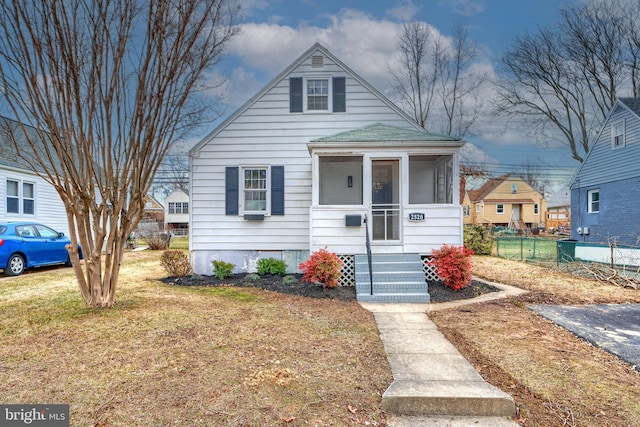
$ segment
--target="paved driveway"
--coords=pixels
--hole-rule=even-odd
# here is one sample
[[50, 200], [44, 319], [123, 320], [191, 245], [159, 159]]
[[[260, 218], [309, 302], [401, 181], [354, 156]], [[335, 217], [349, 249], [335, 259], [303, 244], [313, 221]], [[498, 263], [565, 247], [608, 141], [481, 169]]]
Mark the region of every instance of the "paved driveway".
[[528, 306], [529, 308], [546, 318], [567, 329], [576, 335], [594, 344], [619, 357], [634, 366], [636, 370], [640, 371], [640, 304], [598, 304], [600, 305], [577, 306], [543, 305]]

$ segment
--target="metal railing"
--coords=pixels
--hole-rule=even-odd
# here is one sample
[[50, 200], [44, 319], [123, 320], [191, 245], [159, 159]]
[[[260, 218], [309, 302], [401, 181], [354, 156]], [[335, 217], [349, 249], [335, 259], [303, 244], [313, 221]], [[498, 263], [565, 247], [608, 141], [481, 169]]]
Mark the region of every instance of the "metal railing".
[[365, 231], [365, 244], [368, 264], [370, 283], [370, 295], [373, 295], [373, 287], [372, 266], [372, 256], [370, 240], [369, 236], [368, 223], [368, 218], [366, 213], [364, 217]]

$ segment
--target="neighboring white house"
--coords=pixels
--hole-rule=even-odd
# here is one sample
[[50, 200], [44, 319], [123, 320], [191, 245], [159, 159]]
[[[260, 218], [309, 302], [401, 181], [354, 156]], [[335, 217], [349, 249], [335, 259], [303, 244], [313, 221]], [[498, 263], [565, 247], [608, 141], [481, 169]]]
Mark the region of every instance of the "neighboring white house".
[[271, 257], [284, 259], [292, 271], [314, 251], [324, 247], [346, 260], [366, 252], [366, 233], [368, 229], [372, 254], [408, 254], [425, 256], [443, 244], [462, 245], [462, 211], [459, 201], [458, 152], [464, 143], [458, 139], [432, 134], [421, 128], [395, 105], [322, 46], [316, 43], [190, 151], [190, 245], [194, 273], [212, 274], [211, 260], [216, 259], [234, 263], [237, 271], [254, 271], [258, 258]]
[[164, 217], [165, 223], [165, 230], [175, 234], [187, 234], [189, 226], [189, 195], [184, 190], [176, 189], [169, 194], [165, 199], [164, 204], [165, 213]]
[[64, 205], [55, 189], [43, 179], [25, 168], [16, 157], [14, 147], [7, 139], [7, 132], [9, 128], [17, 130], [15, 122], [5, 118], [0, 118], [0, 222], [17, 221], [31, 221], [43, 223], [68, 235], [68, 226], [66, 212]]

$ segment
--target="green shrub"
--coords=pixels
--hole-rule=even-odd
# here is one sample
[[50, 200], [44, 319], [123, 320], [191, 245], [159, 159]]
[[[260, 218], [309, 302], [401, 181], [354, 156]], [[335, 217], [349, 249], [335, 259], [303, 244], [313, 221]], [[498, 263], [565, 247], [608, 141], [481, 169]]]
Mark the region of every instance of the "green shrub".
[[472, 279], [472, 268], [470, 255], [473, 255], [473, 251], [462, 246], [458, 247], [444, 244], [440, 249], [432, 251], [432, 257], [428, 264], [435, 266], [437, 275], [442, 279], [444, 285], [456, 291], [465, 287], [471, 283]]
[[298, 282], [297, 277], [290, 275], [283, 277], [283, 285], [288, 286], [290, 286]]
[[250, 273], [245, 276], [245, 280], [250, 282], [254, 282], [260, 279], [260, 277], [259, 275], [254, 273]]
[[181, 250], [165, 250], [161, 257], [161, 264], [170, 276], [181, 277], [186, 276], [191, 274], [191, 267], [187, 253]]
[[311, 254], [310, 258], [305, 262], [300, 264], [299, 267], [303, 272], [303, 276], [302, 281], [309, 283], [322, 283], [323, 289], [336, 287], [341, 274], [341, 270], [343, 263], [335, 253], [328, 252], [325, 247]]
[[487, 228], [480, 225], [466, 225], [464, 228], [464, 246], [471, 250], [478, 255], [492, 255], [493, 240]]
[[212, 262], [214, 275], [219, 279], [225, 279], [231, 275], [235, 266], [233, 263], [228, 263], [223, 261], [213, 260]]
[[257, 271], [259, 275], [263, 275], [270, 274], [284, 276], [286, 272], [287, 265], [285, 261], [272, 258], [264, 258], [258, 260], [257, 265]]

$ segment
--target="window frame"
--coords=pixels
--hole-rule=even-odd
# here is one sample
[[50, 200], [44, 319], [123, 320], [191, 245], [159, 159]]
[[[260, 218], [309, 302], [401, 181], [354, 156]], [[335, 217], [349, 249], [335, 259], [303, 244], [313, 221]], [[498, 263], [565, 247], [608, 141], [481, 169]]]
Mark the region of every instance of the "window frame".
[[[611, 146], [613, 150], [618, 149], [626, 147], [626, 121], [623, 119], [618, 121], [611, 124]], [[622, 142], [618, 143], [618, 138], [620, 138]]]
[[[245, 165], [240, 166], [239, 189], [238, 193], [239, 211], [239, 215], [250, 214], [255, 214], [269, 216], [271, 215], [271, 199], [272, 195], [271, 182], [271, 167], [267, 165]], [[265, 170], [264, 189], [256, 189], [246, 188], [245, 171], [251, 171], [249, 170], [260, 171]], [[246, 209], [246, 202], [247, 204], [246, 195], [247, 191], [258, 192], [256, 191], [264, 192], [265, 196], [265, 210]]]
[[496, 214], [499, 215], [504, 215], [505, 213], [505, 204], [503, 203], [500, 203], [496, 204]]
[[539, 214], [539, 205], [538, 203], [534, 203], [534, 208], [533, 206], [534, 214], [537, 215]]
[[[5, 213], [9, 215], [35, 216], [36, 212], [36, 189], [37, 191], [36, 183], [31, 181], [13, 178], [5, 178]], [[17, 191], [18, 195], [9, 194], [9, 183], [16, 183]], [[17, 201], [17, 211], [13, 210], [9, 210], [9, 199]], [[25, 196], [25, 189], [28, 185], [31, 189], [31, 197]], [[29, 210], [27, 208], [27, 204], [29, 201], [31, 205]]]
[[[587, 212], [590, 213], [599, 213], [600, 197], [600, 190], [598, 189], [587, 190]], [[594, 195], [597, 195], [597, 200], [594, 200]], [[595, 204], [596, 208], [594, 210], [594, 206]]]

